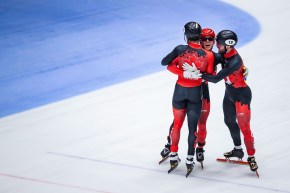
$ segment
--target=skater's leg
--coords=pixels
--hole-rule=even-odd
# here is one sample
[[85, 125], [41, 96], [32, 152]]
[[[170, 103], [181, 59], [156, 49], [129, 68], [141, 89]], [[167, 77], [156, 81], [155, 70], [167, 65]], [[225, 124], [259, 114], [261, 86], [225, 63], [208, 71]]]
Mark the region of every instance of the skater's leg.
[[238, 123], [241, 130], [243, 134], [244, 138], [244, 142], [249, 156], [253, 156], [255, 154], [254, 139], [252, 132], [250, 128], [251, 111], [249, 107], [249, 105], [243, 104], [243, 105], [239, 102], [236, 103], [237, 117]]
[[200, 148], [203, 148], [206, 142], [206, 138], [207, 132], [206, 124], [210, 111], [210, 101], [209, 88], [207, 83], [203, 81], [202, 86], [202, 91], [203, 95], [202, 104], [202, 108], [200, 118], [198, 122], [197, 140], [199, 149]]
[[235, 104], [231, 101], [229, 96], [227, 92], [226, 92], [223, 100], [223, 104], [224, 120], [225, 123], [229, 129], [235, 147], [239, 147], [241, 146], [241, 142], [240, 129], [236, 120], [236, 109]]
[[171, 134], [171, 141], [172, 139], [171, 146], [171, 152], [178, 152], [178, 147], [180, 136], [180, 131], [182, 127], [186, 113], [186, 110], [184, 109], [177, 109], [173, 108], [174, 119], [174, 123], [173, 128]]
[[188, 155], [194, 155], [195, 151], [194, 146], [195, 146], [196, 138], [197, 124], [200, 117], [201, 111], [202, 101], [195, 103], [188, 103], [187, 107], [188, 125], [189, 132], [188, 137]]
[[200, 117], [198, 123], [197, 139], [198, 145], [203, 145], [197, 147], [203, 148], [204, 144], [205, 146], [207, 132], [206, 125], [207, 119], [209, 115], [210, 111], [210, 102], [208, 100], [204, 99], [202, 101], [202, 108]]
[[170, 147], [171, 152], [178, 152], [178, 147], [180, 136], [180, 131], [182, 127], [186, 113], [186, 107], [187, 99], [186, 101], [187, 93], [187, 88], [181, 86], [177, 84], [176, 84], [173, 96], [172, 104], [173, 108], [173, 114], [174, 118], [172, 130], [170, 134], [171, 142], [171, 149]]

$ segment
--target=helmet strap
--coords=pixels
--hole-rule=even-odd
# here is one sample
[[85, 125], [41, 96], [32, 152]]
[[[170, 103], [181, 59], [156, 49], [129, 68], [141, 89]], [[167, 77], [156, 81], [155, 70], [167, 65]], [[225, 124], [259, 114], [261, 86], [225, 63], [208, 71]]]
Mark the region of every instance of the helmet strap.
[[228, 50], [226, 44], [225, 46], [225, 52], [224, 50], [225, 53], [223, 54], [227, 53]]

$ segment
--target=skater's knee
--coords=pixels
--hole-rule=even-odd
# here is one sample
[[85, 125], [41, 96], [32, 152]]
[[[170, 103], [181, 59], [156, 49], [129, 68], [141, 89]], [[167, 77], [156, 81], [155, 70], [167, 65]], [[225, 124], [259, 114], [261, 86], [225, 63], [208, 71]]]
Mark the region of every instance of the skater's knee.
[[237, 124], [236, 120], [234, 119], [225, 118], [224, 121], [224, 122], [228, 127], [232, 127], [233, 125]]

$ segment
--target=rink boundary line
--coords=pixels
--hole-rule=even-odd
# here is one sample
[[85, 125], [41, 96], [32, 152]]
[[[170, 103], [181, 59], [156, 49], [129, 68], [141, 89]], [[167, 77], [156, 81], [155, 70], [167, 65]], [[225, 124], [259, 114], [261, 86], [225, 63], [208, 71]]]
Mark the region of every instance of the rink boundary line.
[[9, 174], [4, 173], [0, 173], [0, 176], [12, 178], [22, 180], [31, 181], [40, 183], [53, 185], [65, 187], [70, 188], [81, 190], [93, 192], [104, 193], [113, 193], [111, 192], [103, 191], [95, 189], [83, 187], [74, 185], [66, 184], [55, 182], [48, 181], [39, 179], [31, 178], [20, 176]]
[[[111, 165], [122, 166], [149, 171], [159, 172], [163, 173], [167, 173], [167, 171], [160, 170], [156, 169], [143, 167], [141, 166], [133, 165], [122, 163], [114, 162], [103, 160], [96, 159], [85, 157], [78, 156], [60, 153], [54, 152], [45, 152], [53, 155], [65, 157], [72, 158], [89, 161], [97, 162]], [[250, 185], [246, 184], [233, 182], [222, 180], [197, 176], [189, 176], [192, 178], [196, 178], [205, 180], [210, 181], [220, 182], [224, 183], [237, 185], [241, 186], [267, 190], [279, 192], [290, 193], [290, 191], [283, 190], [272, 188], [265, 187], [261, 186]], [[174, 174], [177, 175], [185, 177], [181, 174]]]

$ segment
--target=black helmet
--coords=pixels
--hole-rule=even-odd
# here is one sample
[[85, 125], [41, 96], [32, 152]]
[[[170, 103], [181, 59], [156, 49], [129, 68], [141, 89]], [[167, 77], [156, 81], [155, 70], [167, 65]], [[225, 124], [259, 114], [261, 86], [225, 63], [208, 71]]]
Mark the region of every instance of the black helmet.
[[202, 29], [200, 25], [196, 22], [189, 22], [185, 24], [184, 29], [184, 35], [188, 38], [186, 39], [195, 40], [199, 40], [199, 39], [201, 35]]
[[229, 46], [234, 46], [236, 45], [238, 41], [238, 37], [237, 37], [236, 33], [230, 30], [223, 30], [221, 31], [217, 34], [216, 39], [217, 43], [222, 45]]

